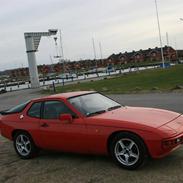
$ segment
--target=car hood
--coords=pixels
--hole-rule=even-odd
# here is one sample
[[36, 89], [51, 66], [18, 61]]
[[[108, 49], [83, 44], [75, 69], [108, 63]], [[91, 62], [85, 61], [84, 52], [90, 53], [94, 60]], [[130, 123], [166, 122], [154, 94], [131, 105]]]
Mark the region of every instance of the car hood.
[[[164, 127], [165, 126], [170, 128], [177, 132], [178, 133], [182, 133], [183, 131], [183, 115], [180, 116], [174, 120], [171, 121], [166, 124], [167, 125], [161, 126]], [[161, 130], [161, 127], [160, 128]]]
[[102, 119], [119, 121], [124, 122], [124, 121], [128, 122], [135, 123], [143, 125], [148, 126], [155, 128], [158, 128], [178, 118], [181, 114], [175, 112], [159, 109], [151, 108], [133, 107], [124, 107], [111, 111], [109, 111], [100, 115], [95, 116], [95, 118]]

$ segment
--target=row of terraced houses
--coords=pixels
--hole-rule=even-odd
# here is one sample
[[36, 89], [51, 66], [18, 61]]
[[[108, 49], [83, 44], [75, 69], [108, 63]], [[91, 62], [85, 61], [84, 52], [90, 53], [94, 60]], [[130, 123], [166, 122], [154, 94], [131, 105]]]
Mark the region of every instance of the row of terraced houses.
[[[122, 53], [117, 54], [113, 54], [108, 58], [111, 59], [113, 61], [123, 63], [128, 63], [145, 62], [155, 62], [160, 61], [162, 57], [161, 52], [161, 48], [155, 47], [157, 48], [151, 49], [151, 48], [144, 50], [135, 51]], [[171, 47], [165, 46], [163, 49], [164, 56], [166, 61], [176, 61], [178, 56], [178, 54], [176, 50]]]
[[[93, 68], [97, 66], [98, 67], [106, 67], [110, 64], [115, 65], [113, 66], [131, 63], [150, 62], [157, 62], [161, 60], [161, 49], [157, 47], [153, 49], [150, 48], [145, 50], [134, 51], [130, 52], [126, 52], [117, 54], [113, 54], [106, 59], [100, 60], [83, 60], [79, 61], [67, 62], [64, 65], [61, 63], [50, 65], [42, 65], [38, 66], [38, 70], [40, 74], [45, 75], [49, 73], [58, 73], [58, 74], [64, 71], [67, 72], [75, 72], [85, 70], [85, 71]], [[174, 62], [178, 60], [178, 57], [183, 59], [183, 50], [177, 50], [177, 51], [171, 47], [165, 46], [163, 49], [165, 60]], [[25, 77], [29, 75], [29, 73], [28, 68], [18, 68], [20, 69], [16, 69], [8, 71], [8, 73], [12, 78]]]

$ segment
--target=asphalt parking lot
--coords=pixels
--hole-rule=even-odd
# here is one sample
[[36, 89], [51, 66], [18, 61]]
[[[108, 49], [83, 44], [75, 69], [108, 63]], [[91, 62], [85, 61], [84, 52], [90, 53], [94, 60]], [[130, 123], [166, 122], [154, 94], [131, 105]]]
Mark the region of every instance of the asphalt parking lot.
[[[42, 152], [37, 158], [30, 160], [21, 160], [15, 153], [11, 142], [1, 137], [0, 138], [0, 183], [15, 183], [25, 183], [49, 182], [84, 183], [97, 183], [95, 182], [104, 183], [102, 182], [109, 183], [111, 182], [116, 183], [133, 183], [131, 182], [140, 183], [179, 183], [183, 182], [183, 147], [174, 152], [167, 157], [159, 160], [149, 160], [141, 169], [134, 171], [128, 171], [118, 168], [108, 157], [102, 156], [94, 156], [73, 154], [69, 154], [58, 152]], [[155, 107], [168, 109], [183, 113], [183, 93], [171, 93], [163, 94], [157, 93], [155, 94], [145, 94], [123, 95], [112, 95], [110, 96], [122, 104], [136, 106]], [[29, 99], [41, 96], [37, 90], [27, 90], [15, 92], [0, 95], [0, 110], [6, 109]]]

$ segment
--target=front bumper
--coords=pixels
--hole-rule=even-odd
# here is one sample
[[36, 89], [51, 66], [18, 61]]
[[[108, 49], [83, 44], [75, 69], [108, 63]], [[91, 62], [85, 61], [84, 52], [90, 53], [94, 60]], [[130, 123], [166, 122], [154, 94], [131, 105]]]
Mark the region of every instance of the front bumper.
[[180, 134], [176, 136], [166, 139], [162, 140], [164, 141], [159, 141], [158, 143], [158, 141], [153, 143], [152, 151], [151, 151], [152, 153], [151, 154], [152, 158], [160, 158], [164, 157], [168, 155], [172, 152], [179, 148], [183, 143], [183, 133], [181, 134]]

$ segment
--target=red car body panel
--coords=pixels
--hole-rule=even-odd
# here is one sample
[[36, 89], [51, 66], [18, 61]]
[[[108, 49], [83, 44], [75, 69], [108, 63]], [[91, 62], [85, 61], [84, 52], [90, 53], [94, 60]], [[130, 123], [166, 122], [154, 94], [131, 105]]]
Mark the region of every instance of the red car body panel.
[[[176, 139], [183, 136], [183, 116], [174, 112], [164, 110], [147, 108], [129, 107], [125, 107], [94, 116], [90, 117], [85, 117], [72, 106], [67, 100], [68, 98], [91, 93], [94, 92], [73, 92], [45, 97], [38, 99], [32, 100], [21, 113], [8, 115], [0, 116], [0, 123], [1, 135], [11, 140], [15, 130], [24, 130], [29, 132], [37, 146], [44, 149], [57, 150], [67, 152], [72, 152], [90, 154], [108, 154], [108, 141], [111, 135], [118, 132], [125, 131], [133, 133], [139, 136], [144, 142], [151, 157], [158, 158], [165, 156], [175, 149], [179, 147], [181, 143], [179, 143], [174, 146], [164, 149], [162, 145], [163, 140]], [[48, 120], [29, 117], [26, 113], [34, 102], [47, 100], [58, 100], [62, 101], [79, 116], [75, 120], [74, 118], [72, 123], [66, 124], [63, 123], [59, 120]], [[49, 128], [43, 128], [41, 124], [48, 123]], [[24, 115], [24, 119], [20, 119], [20, 115]]]

